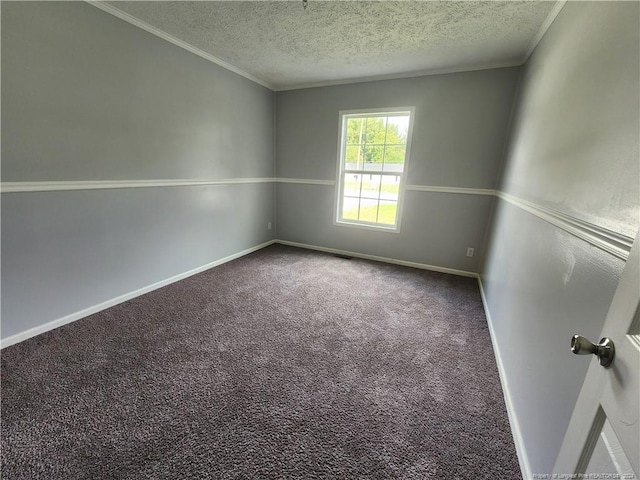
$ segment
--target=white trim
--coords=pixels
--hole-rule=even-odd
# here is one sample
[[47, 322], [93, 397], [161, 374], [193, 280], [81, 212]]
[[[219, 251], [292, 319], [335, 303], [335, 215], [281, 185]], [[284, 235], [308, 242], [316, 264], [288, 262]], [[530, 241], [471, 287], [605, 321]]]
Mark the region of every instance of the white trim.
[[[438, 193], [490, 196], [493, 195], [515, 206], [536, 216], [606, 252], [626, 261], [634, 238], [607, 229], [594, 224], [497, 190], [473, 188], [419, 185], [406, 185], [405, 190]], [[274, 182], [279, 183], [321, 185], [334, 187], [337, 183], [333, 180], [307, 179], [279, 177], [255, 177], [257, 178], [181, 179], [149, 180], [68, 181], [0, 182], [0, 194], [35, 192], [70, 191], [110, 189], [165, 187], [175, 187], [213, 185], [268, 183]], [[378, 231], [383, 229], [373, 227]], [[395, 231], [388, 229], [384, 231]]]
[[[338, 143], [336, 180], [337, 186], [334, 199], [334, 219], [333, 224], [337, 226], [352, 227], [356, 226], [384, 231], [400, 233], [402, 214], [406, 189], [408, 165], [411, 154], [411, 148], [416, 106], [403, 106], [401, 107], [384, 107], [339, 111], [339, 129], [340, 133]], [[362, 174], [368, 174], [393, 175], [400, 178], [398, 194], [395, 224], [391, 225], [386, 225], [376, 222], [367, 222], [359, 220], [348, 220], [342, 219], [342, 206], [344, 198], [344, 187], [343, 180], [345, 173], [352, 173], [345, 168], [345, 154], [347, 131], [347, 117], [377, 117], [397, 115], [404, 116], [408, 113], [409, 118], [405, 150], [404, 167], [402, 172], [356, 172]], [[378, 203], [382, 200], [378, 197]]]
[[[463, 187], [430, 186], [426, 185], [406, 185], [405, 190], [439, 193], [462, 194], [488, 196], [497, 195], [496, 190], [492, 189], [486, 189]], [[290, 178], [278, 177], [274, 180], [279, 183], [288, 183], [311, 184], [335, 186], [337, 181], [329, 180], [305, 179], [297, 178]], [[383, 172], [364, 172], [373, 174], [380, 173], [385, 174]], [[396, 175], [392, 172], [389, 172], [389, 175]]]
[[503, 192], [497, 191], [498, 198], [508, 202], [517, 207], [528, 212], [557, 227], [621, 259], [626, 261], [629, 255], [633, 242], [633, 238], [627, 236], [570, 216], [563, 213], [514, 196]]
[[126, 180], [86, 181], [44, 181], [22, 182], [4, 182], [0, 183], [0, 193], [7, 193], [36, 192], [55, 191], [88, 190], [105, 189], [139, 188], [192, 186], [205, 185], [241, 184], [260, 183], [268, 183], [276, 181], [271, 177], [258, 178], [192, 179]]
[[487, 196], [496, 195], [496, 191], [492, 189], [485, 189], [461, 187], [430, 186], [416, 185], [407, 185], [405, 190], [439, 193], [464, 194], [473, 195], [482, 195]]
[[[586, 221], [575, 218], [562, 212], [551, 209], [497, 190], [460, 187], [426, 186], [420, 185], [406, 185], [405, 190], [439, 193], [459, 194], [489, 196], [493, 195], [516, 206], [561, 229], [616, 257], [626, 261], [633, 243], [633, 238]], [[335, 185], [335, 182], [322, 184]], [[375, 226], [374, 230], [381, 230]], [[349, 226], [356, 226], [354, 223]]]
[[356, 83], [363, 83], [399, 79], [411, 78], [468, 72], [521, 66], [523, 62], [520, 60], [515, 61], [467, 67], [458, 67], [434, 69], [429, 69], [411, 72], [386, 74], [361, 77], [337, 80], [330, 80], [311, 83], [302, 83], [284, 87], [275, 87], [276, 92], [302, 89], [344, 85]]
[[489, 308], [481, 277], [478, 273], [477, 278], [480, 290], [481, 297], [490, 335], [497, 366], [507, 412], [517, 455], [523, 477], [526, 480], [532, 479], [533, 475], [524, 443], [514, 405], [512, 399], [504, 365], [497, 340]]
[[348, 227], [367, 230], [372, 231], [383, 232], [395, 234], [399, 234], [401, 232], [393, 226], [385, 226], [384, 224], [368, 223], [363, 222], [357, 223], [352, 223], [348, 221], [342, 221], [338, 222], [334, 220], [333, 225], [341, 227], [347, 226]]
[[131, 292], [122, 295], [63, 317], [32, 328], [0, 340], [0, 349], [10, 346], [25, 340], [96, 313], [152, 291], [225, 263], [261, 249], [273, 244], [274, 240], [269, 241], [242, 251], [217, 260], [202, 266], [168, 278]]
[[102, 1], [83, 0], [88, 4], [93, 6], [114, 16], [146, 31], [215, 64], [262, 86], [274, 91], [274, 86], [268, 82], [258, 78], [243, 70], [200, 49], [139, 19], [136, 17]]
[[219, 66], [250, 80], [275, 92], [311, 88], [378, 81], [438, 75], [514, 67], [522, 65], [523, 61], [514, 61], [466, 67], [457, 67], [433, 69], [428, 69], [419, 71], [376, 75], [338, 80], [332, 80], [309, 83], [301, 83], [290, 86], [280, 87], [257, 77], [182, 40], [121, 10], [116, 7], [101, 0], [83, 0], [88, 4], [146, 31]]
[[178, 38], [116, 7], [101, 0], [84, 0], [86, 3], [148, 32], [219, 66], [250, 80], [275, 92], [284, 91], [361, 83], [399, 79], [460, 73], [520, 66], [525, 63], [557, 16], [564, 6], [567, 0], [558, 1], [537, 33], [523, 59], [519, 60], [472, 66], [454, 67], [427, 69], [418, 71], [366, 76], [339, 80], [330, 80], [308, 83], [300, 83], [287, 86], [279, 87], [267, 81], [257, 77]]
[[217, 260], [202, 266], [174, 276], [147, 286], [73, 313], [63, 317], [32, 328], [0, 340], [0, 349], [7, 347], [54, 329], [81, 319], [139, 296], [207, 270], [251, 253], [276, 243], [330, 253], [334, 253], [388, 263], [475, 278], [477, 273], [400, 260], [317, 246], [282, 240], [271, 240], [261, 244]]
[[334, 186], [335, 186], [336, 182], [332, 180], [309, 179], [293, 178], [278, 177], [274, 180], [279, 183], [287, 183], [308, 184]]
[[477, 273], [444, 267], [390, 258], [337, 249], [290, 241], [276, 239], [274, 243], [323, 252], [348, 256], [370, 260], [421, 269], [467, 277], [477, 278]]
[[554, 6], [541, 26], [537, 33], [523, 58], [521, 63], [523, 64], [527, 61], [554, 21], [567, 2], [567, 0], [558, 0]]

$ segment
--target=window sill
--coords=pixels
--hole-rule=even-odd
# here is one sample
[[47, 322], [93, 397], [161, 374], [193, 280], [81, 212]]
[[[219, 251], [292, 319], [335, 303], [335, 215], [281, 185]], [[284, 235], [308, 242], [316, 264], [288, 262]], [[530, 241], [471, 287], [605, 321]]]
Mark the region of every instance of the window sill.
[[391, 233], [400, 233], [399, 225], [393, 226], [387, 226], [371, 224], [361, 223], [357, 223], [339, 220], [334, 221], [334, 225], [342, 227], [349, 227], [362, 229], [372, 231]]

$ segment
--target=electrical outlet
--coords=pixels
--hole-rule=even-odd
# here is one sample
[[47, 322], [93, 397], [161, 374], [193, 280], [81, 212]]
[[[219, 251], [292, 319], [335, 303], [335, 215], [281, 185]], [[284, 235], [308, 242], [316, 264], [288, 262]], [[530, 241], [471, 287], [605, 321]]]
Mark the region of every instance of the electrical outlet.
[[268, 230], [271, 230], [272, 226], [271, 222], [268, 222], [267, 226]]
[[474, 253], [474, 248], [468, 248], [467, 251], [467, 257], [473, 257]]

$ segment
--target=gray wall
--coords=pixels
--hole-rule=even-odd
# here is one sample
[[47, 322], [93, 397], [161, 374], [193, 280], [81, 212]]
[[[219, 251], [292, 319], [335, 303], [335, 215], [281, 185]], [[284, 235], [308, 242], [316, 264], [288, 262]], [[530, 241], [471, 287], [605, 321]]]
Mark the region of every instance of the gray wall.
[[[140, 180], [210, 178], [268, 177], [274, 176], [273, 92], [82, 2], [2, 2], [2, 181]], [[10, 193], [2, 194], [2, 339], [190, 270], [274, 238], [266, 223], [274, 220], [274, 184], [258, 183], [60, 192]]]
[[[639, 190], [639, 4], [635, 2], [568, 2], [561, 12], [524, 68], [517, 101], [518, 109], [512, 126], [501, 188], [507, 193], [633, 238], [636, 234], [640, 215]], [[483, 279], [496, 336], [527, 455], [533, 473], [549, 473], [553, 467], [590, 360], [572, 356], [568, 340], [577, 332], [597, 341], [623, 266], [623, 261], [504, 201], [498, 201], [495, 213]]]
[[[276, 94], [277, 159], [274, 171], [274, 93], [81, 2], [2, 2], [2, 181], [44, 181], [278, 177], [335, 181], [339, 110], [401, 106], [417, 106], [407, 184], [452, 187], [495, 188], [519, 69], [512, 68], [282, 92]], [[476, 272], [494, 199], [484, 196], [408, 191], [400, 234], [333, 226], [334, 186], [278, 183], [276, 199], [271, 183], [233, 185], [2, 194], [2, 339], [272, 239], [265, 222], [274, 220], [274, 200], [278, 209], [278, 238]], [[524, 69], [501, 185], [506, 192], [633, 237], [638, 226], [638, 3], [568, 3]], [[589, 362], [570, 356], [567, 341], [574, 332], [597, 338], [624, 263], [509, 203], [497, 201], [484, 275], [488, 303], [532, 471], [543, 474], [551, 469]], [[537, 342], [545, 343], [544, 356], [521, 348]], [[473, 259], [464, 256], [470, 245], [478, 251]]]
[[[519, 68], [508, 68], [281, 92], [277, 94], [277, 177], [336, 181], [339, 111], [383, 107], [415, 106], [414, 130], [406, 184], [412, 185], [495, 189]], [[469, 271], [478, 271], [492, 201], [492, 197], [413, 191], [407, 191], [400, 233], [380, 232], [333, 225], [335, 189], [333, 185], [312, 185], [297, 183], [280, 183], [277, 190], [278, 238], [292, 241]], [[475, 247], [477, 254], [472, 258], [466, 257], [466, 247]]]

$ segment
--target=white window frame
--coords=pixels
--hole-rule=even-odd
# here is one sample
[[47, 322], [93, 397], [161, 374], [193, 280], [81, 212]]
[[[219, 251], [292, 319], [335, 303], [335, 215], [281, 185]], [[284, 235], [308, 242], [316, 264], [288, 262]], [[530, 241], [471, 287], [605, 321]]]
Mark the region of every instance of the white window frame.
[[[415, 106], [408, 107], [376, 108], [353, 110], [345, 110], [339, 111], [339, 128], [336, 189], [334, 211], [334, 225], [352, 227], [378, 231], [399, 233], [404, 203], [408, 162], [410, 158], [410, 152], [415, 111]], [[344, 167], [344, 155], [345, 155], [347, 118], [375, 116], [382, 116], [396, 113], [409, 113], [409, 122], [403, 172], [399, 175], [400, 177], [395, 225], [390, 225], [358, 220], [341, 220], [342, 206], [344, 195], [344, 186], [343, 181], [344, 173], [350, 173]], [[397, 173], [371, 172], [371, 174], [392, 175], [397, 177]]]

